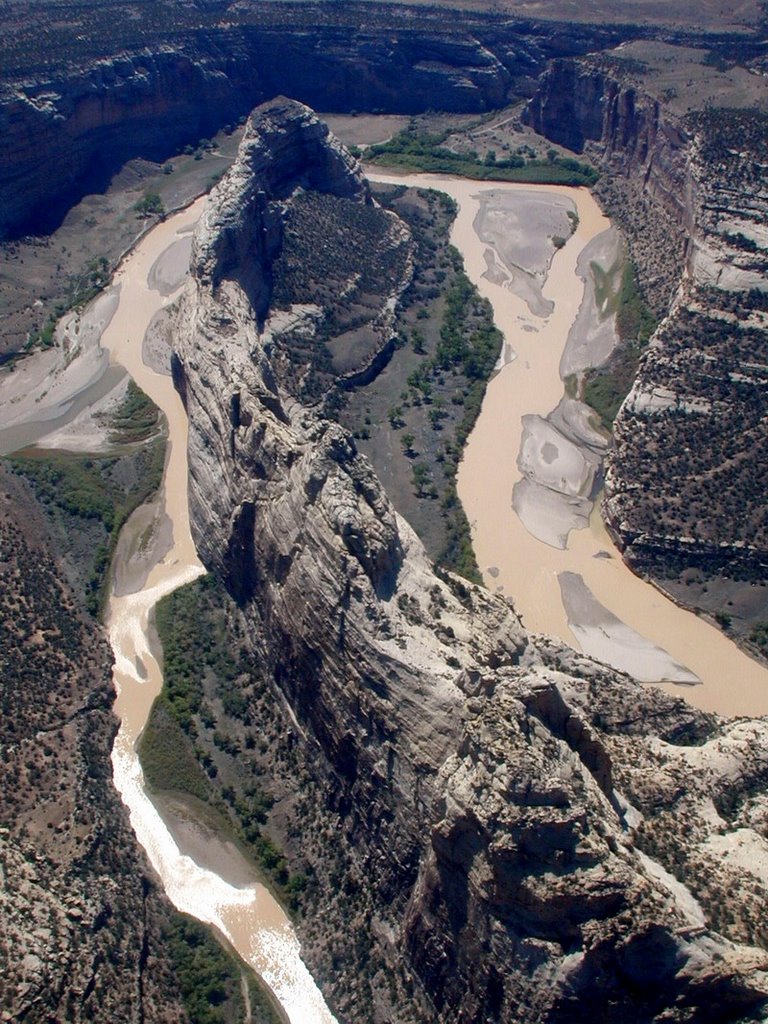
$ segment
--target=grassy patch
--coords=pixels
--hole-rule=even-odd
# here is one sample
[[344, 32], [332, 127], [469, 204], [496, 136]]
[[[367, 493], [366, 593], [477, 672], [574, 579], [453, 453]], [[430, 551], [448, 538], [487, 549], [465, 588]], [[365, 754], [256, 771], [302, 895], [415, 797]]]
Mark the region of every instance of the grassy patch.
[[366, 160], [377, 165], [397, 168], [401, 170], [451, 174], [481, 180], [494, 180], [529, 183], [590, 186], [595, 184], [599, 175], [595, 169], [572, 158], [555, 156], [545, 161], [515, 156], [499, 160], [486, 158], [481, 161], [474, 152], [456, 153], [443, 145], [451, 132], [429, 133], [410, 128], [399, 133], [387, 142], [371, 146], [365, 153]]
[[618, 302], [616, 326], [619, 337], [624, 342], [644, 348], [647, 344], [657, 325], [656, 319], [644, 299], [638, 285], [635, 270], [631, 262], [627, 261], [623, 269]]
[[192, 918], [174, 911], [164, 929], [163, 937], [181, 992], [183, 1003], [191, 1024], [234, 1024], [247, 1018], [242, 989], [243, 975], [247, 983], [253, 1024], [278, 1024], [282, 1019], [274, 1007], [272, 998], [252, 971], [243, 965], [212, 936], [209, 930]]
[[656, 327], [657, 322], [638, 287], [634, 268], [628, 260], [623, 267], [619, 291], [614, 293], [611, 283], [616, 268], [606, 272], [596, 264], [592, 265], [598, 307], [606, 314], [615, 313], [620, 345], [605, 366], [587, 370], [583, 379], [582, 399], [598, 413], [602, 427], [610, 431], [621, 404], [631, 389], [638, 371], [640, 357]]
[[194, 754], [191, 744], [176, 720], [164, 696], [160, 696], [154, 703], [146, 725], [139, 741], [138, 752], [147, 784], [153, 791], [170, 791], [190, 794], [207, 803], [211, 798], [211, 789], [206, 775]]

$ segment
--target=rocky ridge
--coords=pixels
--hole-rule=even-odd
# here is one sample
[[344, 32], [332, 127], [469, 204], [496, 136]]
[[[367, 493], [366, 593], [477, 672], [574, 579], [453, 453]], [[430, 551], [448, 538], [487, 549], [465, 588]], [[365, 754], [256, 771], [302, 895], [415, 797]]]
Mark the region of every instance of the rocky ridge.
[[615, 447], [609, 461], [604, 513], [631, 564], [663, 581], [690, 566], [711, 576], [721, 574], [755, 580], [764, 578], [768, 563], [764, 517], [765, 407], [766, 300], [768, 184], [765, 172], [766, 115], [762, 109], [709, 108], [685, 114], [672, 112], [660, 97], [643, 89], [643, 70], [619, 56], [612, 59], [603, 56], [553, 64], [528, 110], [528, 121], [546, 136], [593, 154], [607, 172], [598, 192], [625, 231], [644, 294], [662, 321], [641, 363], [637, 379], [615, 422]]
[[[296, 844], [316, 883], [302, 929], [305, 953], [342, 1021], [567, 1021], [586, 1014], [604, 1019], [737, 1020], [757, 1011], [768, 995], [768, 957], [764, 950], [734, 943], [713, 930], [712, 914], [690, 895], [698, 883], [710, 885], [711, 907], [732, 906], [729, 885], [745, 894], [744, 872], [725, 866], [715, 878], [674, 815], [682, 800], [700, 848], [738, 822], [759, 850], [766, 848], [762, 803], [766, 767], [738, 730], [764, 730], [763, 722], [730, 727], [654, 690], [647, 690], [542, 638], [528, 637], [504, 600], [450, 575], [436, 575], [417, 537], [397, 514], [349, 434], [287, 389], [272, 366], [270, 338], [262, 333], [270, 271], [248, 239], [267, 238], [277, 245], [291, 186], [290, 174], [258, 180], [261, 131], [276, 145], [287, 168], [321, 130], [306, 108], [282, 102], [255, 111], [236, 167], [217, 187], [194, 242], [192, 271], [175, 326], [174, 376], [189, 413], [190, 510], [193, 533], [203, 562], [224, 582], [238, 607], [253, 665], [273, 686], [285, 739], [315, 787], [310, 809], [285, 830], [295, 837], [310, 828], [313, 842]], [[358, 168], [328, 139], [312, 187], [355, 205], [369, 202]], [[657, 863], [674, 870], [678, 842], [691, 866], [685, 887]], [[711, 792], [729, 791], [730, 819], [709, 812]], [[752, 887], [743, 900], [755, 909], [765, 897], [765, 880], [748, 874]], [[727, 753], [707, 759], [706, 791], [693, 752], [714, 748]], [[734, 940], [765, 941], [748, 928]], [[247, 253], [248, 265], [230, 262], [231, 252]], [[641, 854], [643, 821], [649, 833], [648, 854]], [[653, 830], [664, 811], [666, 829]]]

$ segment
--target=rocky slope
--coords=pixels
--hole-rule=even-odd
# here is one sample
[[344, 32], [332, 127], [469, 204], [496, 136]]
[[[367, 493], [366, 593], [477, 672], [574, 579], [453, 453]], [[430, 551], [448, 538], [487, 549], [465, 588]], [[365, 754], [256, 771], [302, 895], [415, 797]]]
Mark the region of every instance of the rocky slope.
[[103, 185], [126, 160], [139, 155], [161, 160], [247, 113], [256, 102], [283, 93], [325, 110], [415, 112], [433, 109], [471, 112], [497, 108], [516, 96], [529, 94], [534, 79], [552, 55], [578, 53], [617, 42], [623, 37], [617, 29], [572, 25], [564, 35], [558, 26], [455, 11], [449, 24], [439, 8], [337, 3], [320, 5], [257, 3], [175, 8], [157, 15], [154, 5], [127, 5], [125, 10], [85, 4], [71, 23], [58, 25], [54, 43], [48, 27], [12, 20], [0, 41], [0, 64], [5, 70], [0, 99], [0, 127], [5, 141], [0, 160], [0, 234], [44, 229], [78, 197]]
[[111, 782], [110, 751], [116, 724], [111, 712], [112, 696], [110, 651], [68, 586], [47, 525], [20, 481], [3, 468], [0, 472], [3, 501], [0, 517], [2, 651], [0, 655], [0, 786], [3, 792], [0, 837], [0, 1012], [4, 1021], [89, 1020], [155, 1021], [166, 1024], [188, 1020], [161, 935], [170, 911], [135, 843], [126, 815]]
[[[278, 741], [300, 767], [292, 775], [304, 789], [285, 810], [286, 828], [314, 880], [303, 929], [307, 956], [343, 1021], [395, 1021], [738, 1020], [756, 1011], [768, 995], [768, 957], [763, 950], [733, 943], [713, 930], [712, 914], [657, 863], [676, 869], [677, 843], [685, 852], [692, 887], [709, 885], [712, 908], [731, 905], [730, 885], [758, 915], [766, 878], [726, 867], [713, 878], [705, 856], [735, 824], [759, 851], [766, 851], [763, 797], [766, 765], [746, 735], [548, 643], [528, 637], [504, 601], [453, 576], [437, 577], [411, 529], [394, 511], [374, 474], [346, 432], [289, 390], [272, 365], [273, 342], [261, 328], [269, 311], [271, 274], [291, 196], [309, 188], [361, 207], [370, 201], [357, 168], [302, 106], [280, 102], [255, 112], [234, 170], [217, 187], [194, 239], [192, 273], [176, 323], [174, 376], [189, 413], [190, 506], [193, 532], [202, 558], [233, 596], [255, 673], [268, 680], [282, 725]], [[711, 810], [711, 795], [718, 787], [729, 794], [727, 820]], [[295, 177], [296, 155], [316, 156], [318, 170]], [[765, 941], [745, 924], [735, 940]], [[265, 142], [286, 170], [278, 175], [264, 150]], [[685, 832], [675, 813], [685, 802]], [[740, 727], [762, 733], [763, 722]]]
[[552, 65], [528, 111], [529, 122], [547, 136], [593, 154], [608, 172], [600, 187], [602, 198], [627, 233], [644, 293], [662, 322], [640, 366], [637, 380], [615, 423], [615, 447], [607, 477], [605, 514], [632, 564], [666, 582], [689, 569], [711, 577], [718, 575], [760, 581], [768, 568], [765, 515], [765, 389], [768, 240], [764, 227], [768, 204], [768, 179], [765, 172], [768, 89], [756, 94], [757, 109], [717, 107], [683, 113], [670, 110], [663, 97], [644, 88], [648, 68], [618, 54]]

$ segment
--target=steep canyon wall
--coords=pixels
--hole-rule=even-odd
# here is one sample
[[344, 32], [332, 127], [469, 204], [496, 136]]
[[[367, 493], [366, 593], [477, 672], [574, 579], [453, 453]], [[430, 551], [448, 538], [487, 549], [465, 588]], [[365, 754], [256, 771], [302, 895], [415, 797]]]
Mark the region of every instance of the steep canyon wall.
[[[67, 48], [78, 54], [80, 36], [69, 40], [64, 27], [58, 57], [42, 54], [40, 67], [21, 65], [13, 72], [17, 56], [11, 48], [3, 62], [8, 69], [0, 94], [0, 126], [5, 142], [0, 158], [0, 236], [49, 228], [70, 204], [90, 189], [99, 190], [125, 161], [138, 155], [160, 160], [246, 114], [257, 102], [283, 93], [323, 110], [415, 113], [430, 109], [473, 113], [496, 108], [521, 95], [528, 95], [548, 59], [561, 53], [574, 54], [618, 42], [624, 35], [612, 28], [577, 26], [563, 33], [562, 26], [456, 12], [449, 25], [435, 9], [400, 7], [373, 12], [369, 5], [335, 4], [309, 8], [304, 5], [252, 5], [224, 20], [212, 19], [195, 28], [145, 36], [144, 45], [121, 46], [120, 10], [106, 27], [100, 55], [67, 59]], [[136, 12], [122, 12], [128, 24]]]
[[597, 192], [626, 232], [643, 291], [661, 323], [641, 361], [637, 379], [615, 422], [615, 442], [606, 482], [605, 515], [632, 564], [664, 580], [690, 567], [710, 575], [724, 574], [759, 581], [768, 569], [768, 537], [764, 509], [766, 438], [765, 360], [768, 355], [766, 325], [768, 176], [765, 170], [767, 116], [761, 109], [710, 108], [685, 114], [675, 113], [643, 88], [641, 71], [624, 61], [601, 56], [553, 63], [528, 107], [527, 119], [540, 133], [593, 155], [606, 172]]

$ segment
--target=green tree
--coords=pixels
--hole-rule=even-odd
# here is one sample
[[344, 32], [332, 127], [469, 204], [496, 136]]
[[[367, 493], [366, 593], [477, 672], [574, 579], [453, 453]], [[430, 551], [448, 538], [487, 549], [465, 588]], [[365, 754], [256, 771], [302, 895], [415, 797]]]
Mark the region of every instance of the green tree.
[[145, 218], [152, 216], [157, 216], [162, 219], [165, 215], [165, 208], [162, 200], [159, 194], [152, 192], [148, 192], [134, 205], [134, 209], [140, 217]]

